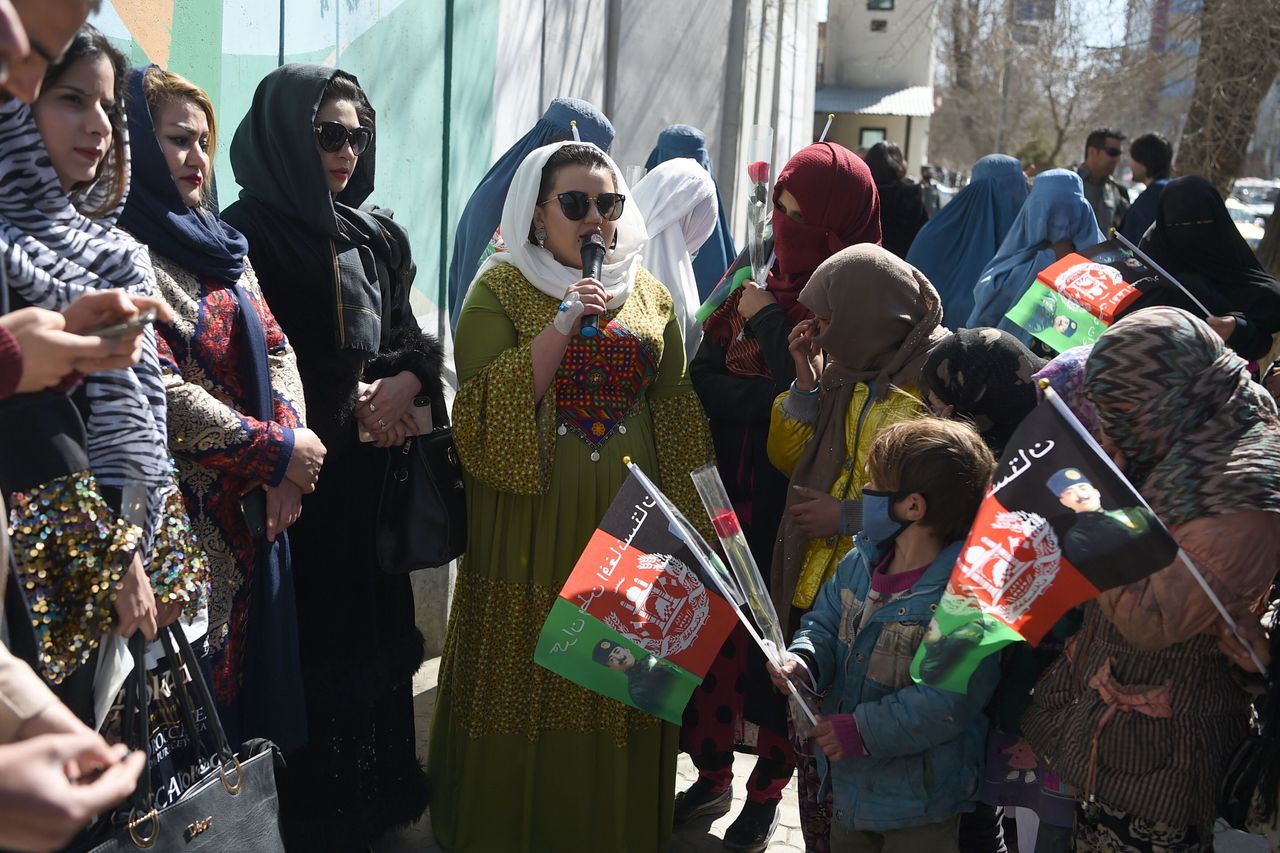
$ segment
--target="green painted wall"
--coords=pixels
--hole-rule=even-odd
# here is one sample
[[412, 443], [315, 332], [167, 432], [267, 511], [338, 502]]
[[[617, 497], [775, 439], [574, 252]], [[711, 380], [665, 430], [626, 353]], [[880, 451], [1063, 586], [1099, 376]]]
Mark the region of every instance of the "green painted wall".
[[[489, 166], [493, 124], [493, 87], [499, 0], [283, 0], [283, 39], [280, 0], [109, 0], [94, 21], [139, 65], [168, 55], [167, 67], [207, 89], [217, 108], [221, 141], [215, 167], [221, 203], [228, 204], [238, 192], [228, 158], [231, 137], [249, 106], [258, 81], [279, 63], [282, 42], [285, 62], [303, 61], [340, 66], [358, 76], [378, 114], [378, 186], [371, 200], [392, 210], [409, 230], [418, 267], [415, 300], [420, 315], [433, 314], [440, 295], [457, 218], [470, 193]], [[163, 27], [162, 9], [172, 5], [172, 28]], [[452, 58], [446, 94], [446, 54]]]

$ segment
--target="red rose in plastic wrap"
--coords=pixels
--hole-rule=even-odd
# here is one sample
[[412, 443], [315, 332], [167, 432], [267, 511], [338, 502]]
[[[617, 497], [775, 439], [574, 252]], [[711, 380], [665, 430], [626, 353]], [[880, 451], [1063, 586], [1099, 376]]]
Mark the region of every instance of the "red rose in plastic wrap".
[[755, 161], [747, 166], [748, 176], [753, 183], [760, 184], [765, 183], [769, 180], [770, 164], [766, 161]]

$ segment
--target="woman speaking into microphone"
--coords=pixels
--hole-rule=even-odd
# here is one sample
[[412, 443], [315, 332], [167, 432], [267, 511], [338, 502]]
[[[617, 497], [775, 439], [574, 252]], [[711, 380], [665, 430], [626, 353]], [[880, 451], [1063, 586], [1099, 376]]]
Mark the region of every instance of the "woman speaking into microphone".
[[[467, 486], [469, 547], [459, 572], [442, 666], [430, 757], [433, 832], [446, 851], [664, 850], [672, 825], [677, 728], [571, 683], [533, 663], [536, 639], [554, 600], [624, 478], [624, 455], [654, 476], [689, 518], [705, 519], [688, 473], [712, 458], [707, 422], [685, 371], [685, 352], [670, 293], [638, 263], [647, 231], [614, 162], [595, 145], [566, 142], [535, 149], [519, 166], [504, 206], [501, 225], [508, 247], [481, 265], [458, 320], [455, 357], [460, 388], [454, 407], [454, 432]], [[583, 278], [583, 245], [597, 234], [607, 248], [599, 279]], [[595, 315], [596, 335], [581, 335], [583, 317]], [[504, 819], [493, 820], [493, 803], [502, 803]]]

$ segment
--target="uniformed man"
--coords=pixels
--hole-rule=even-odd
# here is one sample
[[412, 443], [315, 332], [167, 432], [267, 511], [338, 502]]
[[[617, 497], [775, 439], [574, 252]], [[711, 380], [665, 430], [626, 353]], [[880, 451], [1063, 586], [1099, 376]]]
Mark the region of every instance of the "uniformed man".
[[1102, 507], [1101, 493], [1078, 468], [1064, 468], [1053, 474], [1046, 485], [1063, 506], [1073, 511], [1076, 515], [1062, 523], [1059, 535], [1063, 556], [1101, 589], [1137, 580], [1172, 562], [1177, 553], [1176, 546], [1151, 511], [1141, 505], [1105, 511]]
[[629, 697], [636, 707], [648, 713], [657, 715], [669, 704], [671, 691], [678, 687], [679, 672], [674, 665], [654, 655], [642, 652], [638, 660], [629, 648], [609, 640], [600, 640], [593, 650], [593, 661], [610, 669], [621, 672], [627, 676]]

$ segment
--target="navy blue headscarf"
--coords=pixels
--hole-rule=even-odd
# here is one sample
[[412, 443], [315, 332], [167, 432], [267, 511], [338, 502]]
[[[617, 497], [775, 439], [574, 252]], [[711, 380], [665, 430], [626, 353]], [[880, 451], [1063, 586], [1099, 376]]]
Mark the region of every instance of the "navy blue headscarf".
[[131, 188], [118, 224], [155, 252], [172, 260], [201, 279], [212, 279], [228, 286], [236, 285], [244, 270], [248, 244], [242, 233], [201, 207], [189, 207], [184, 203], [172, 177], [156, 136], [153, 118], [144, 94], [143, 81], [147, 68], [130, 69], [128, 79], [127, 110], [131, 163]]
[[[693, 261], [693, 268], [700, 299], [705, 300], [737, 256], [725, 213], [718, 183], [716, 189], [718, 220], [716, 229], [702, 246]], [[714, 179], [715, 175], [703, 132], [691, 126], [678, 124], [667, 127], [660, 133], [656, 144], [645, 163], [645, 169], [650, 170], [662, 162], [677, 158], [688, 158], [697, 161]]]
[[[455, 327], [471, 282], [482, 261], [482, 255], [499, 226], [506, 197], [516, 170], [531, 151], [551, 143], [573, 139], [570, 121], [576, 121], [581, 141], [592, 143], [608, 153], [614, 137], [614, 130], [608, 118], [587, 101], [570, 98], [558, 98], [553, 100], [538, 122], [491, 167], [473, 193], [459, 219], [448, 277], [448, 302], [451, 307], [450, 324]], [[507, 235], [507, 239], [521, 239], [522, 235]]]

